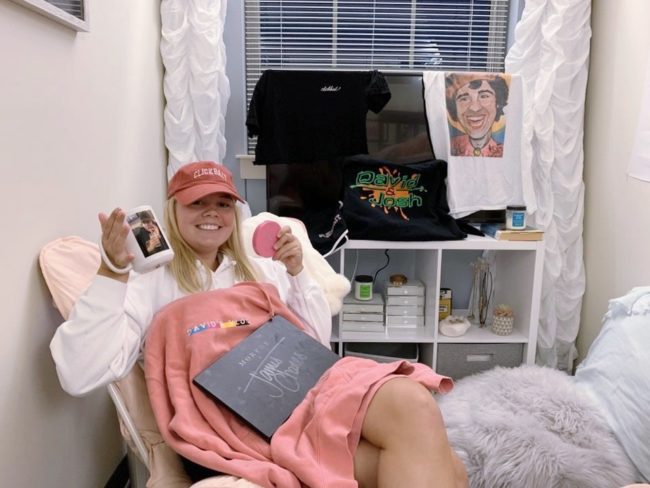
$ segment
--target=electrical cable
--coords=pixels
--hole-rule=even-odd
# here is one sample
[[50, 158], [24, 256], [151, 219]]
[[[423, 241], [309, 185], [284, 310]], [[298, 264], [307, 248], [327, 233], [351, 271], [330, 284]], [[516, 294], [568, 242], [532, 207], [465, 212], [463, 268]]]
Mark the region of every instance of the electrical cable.
[[355, 250], [355, 261], [353, 271], [351, 276], [348, 280], [353, 281], [356, 275], [357, 268], [358, 266], [359, 254], [359, 250]]
[[384, 266], [378, 269], [375, 273], [373, 279], [373, 283], [376, 283], [376, 280], [379, 273], [381, 271], [388, 267], [388, 266], [390, 262], [389, 250], [385, 248], [384, 252], [385, 256], [386, 256], [387, 260]]

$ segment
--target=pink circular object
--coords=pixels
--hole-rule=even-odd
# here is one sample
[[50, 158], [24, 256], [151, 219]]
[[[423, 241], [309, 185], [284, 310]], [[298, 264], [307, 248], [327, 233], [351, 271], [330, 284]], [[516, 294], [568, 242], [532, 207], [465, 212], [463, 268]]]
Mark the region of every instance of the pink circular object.
[[277, 240], [277, 235], [281, 228], [281, 227], [277, 222], [268, 220], [258, 225], [253, 233], [252, 242], [254, 251], [259, 255], [263, 257], [271, 257], [275, 254], [275, 250], [273, 247]]

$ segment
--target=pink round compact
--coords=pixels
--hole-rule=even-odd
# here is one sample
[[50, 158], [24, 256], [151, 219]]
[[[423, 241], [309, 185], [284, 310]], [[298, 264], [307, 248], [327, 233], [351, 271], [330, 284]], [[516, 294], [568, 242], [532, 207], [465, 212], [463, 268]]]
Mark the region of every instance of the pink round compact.
[[277, 240], [277, 235], [282, 227], [276, 221], [267, 220], [258, 225], [253, 233], [252, 242], [254, 251], [259, 255], [263, 257], [271, 257], [275, 254], [275, 250], [273, 247]]

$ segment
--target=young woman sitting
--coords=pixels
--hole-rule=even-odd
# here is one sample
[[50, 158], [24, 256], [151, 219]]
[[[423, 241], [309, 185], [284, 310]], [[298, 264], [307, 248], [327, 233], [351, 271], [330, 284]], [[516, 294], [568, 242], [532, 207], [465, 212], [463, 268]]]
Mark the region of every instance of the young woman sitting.
[[[51, 349], [63, 389], [74, 395], [83, 395], [125, 376], [141, 357], [148, 329], [156, 313], [166, 305], [180, 298], [204, 291], [227, 288], [244, 281], [257, 281], [274, 284], [280, 298], [305, 326], [305, 331], [328, 347], [331, 333], [331, 317], [329, 307], [321, 289], [303, 270], [301, 245], [286, 226], [280, 230], [272, 259], [244, 255], [239, 242], [240, 221], [235, 201], [244, 201], [237, 191], [227, 167], [211, 162], [198, 162], [184, 165], [170, 181], [165, 217], [166, 227], [175, 256], [171, 263], [145, 274], [131, 273], [117, 274], [102, 262], [90, 287], [76, 303], [69, 319], [59, 327], [51, 343]], [[442, 417], [431, 391], [426, 386], [440, 381], [440, 377], [423, 365], [417, 364], [412, 367], [432, 381], [417, 381], [404, 374], [391, 374], [379, 381], [360, 411], [362, 418], [358, 443], [352, 448], [349, 473], [342, 466], [321, 466], [325, 470], [338, 470], [361, 487], [467, 487], [467, 478], [464, 467], [449, 445]], [[115, 209], [109, 214], [98, 214], [102, 232], [101, 241], [107, 258], [115, 268], [126, 268], [133, 258], [126, 248], [126, 236], [130, 230], [123, 210]], [[299, 468], [292, 471], [304, 486], [327, 486], [327, 480], [306, 479]], [[211, 474], [195, 465], [196, 471], [189, 474], [195, 479]], [[331, 436], [347, 436], [351, 433], [331, 429]], [[310, 469], [318, 468], [319, 458]]]

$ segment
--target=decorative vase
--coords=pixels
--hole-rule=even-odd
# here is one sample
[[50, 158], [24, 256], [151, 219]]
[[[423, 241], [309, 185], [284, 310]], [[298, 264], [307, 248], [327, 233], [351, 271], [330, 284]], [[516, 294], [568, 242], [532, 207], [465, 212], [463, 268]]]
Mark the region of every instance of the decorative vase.
[[514, 318], [513, 316], [499, 316], [495, 315], [493, 318], [491, 328], [492, 332], [498, 335], [507, 335], [511, 334], [513, 330]]

